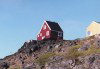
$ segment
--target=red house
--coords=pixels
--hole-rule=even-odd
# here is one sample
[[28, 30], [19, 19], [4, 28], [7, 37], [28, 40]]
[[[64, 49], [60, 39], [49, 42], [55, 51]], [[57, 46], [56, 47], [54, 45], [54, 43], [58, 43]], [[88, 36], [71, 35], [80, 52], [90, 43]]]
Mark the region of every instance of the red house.
[[49, 21], [45, 21], [38, 35], [37, 36], [37, 40], [51, 39], [52, 40], [63, 39], [63, 30], [61, 28], [58, 23]]

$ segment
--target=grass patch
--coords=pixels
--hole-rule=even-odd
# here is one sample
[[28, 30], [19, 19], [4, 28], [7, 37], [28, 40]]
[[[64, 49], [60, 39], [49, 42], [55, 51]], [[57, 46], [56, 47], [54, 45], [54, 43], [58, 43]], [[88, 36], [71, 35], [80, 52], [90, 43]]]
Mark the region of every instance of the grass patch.
[[15, 66], [17, 67], [11, 67], [7, 69], [21, 69], [21, 67], [19, 66]]
[[40, 66], [40, 67], [45, 65], [45, 63], [50, 61], [50, 59], [49, 58], [56, 55], [57, 56], [64, 56], [64, 58], [69, 59], [73, 59], [77, 58], [81, 56], [86, 56], [91, 54], [100, 53], [100, 48], [98, 49], [94, 47], [96, 46], [91, 46], [88, 50], [82, 51], [78, 51], [78, 50], [81, 46], [82, 45], [78, 45], [69, 47], [68, 48], [66, 51], [67, 52], [59, 52], [58, 55], [55, 51], [55, 53], [51, 52], [45, 53], [47, 54], [41, 54], [43, 55], [39, 56], [40, 57], [35, 60]]
[[74, 59], [78, 57], [83, 55], [83, 52], [79, 52], [78, 50], [81, 46], [80, 45], [76, 45], [76, 46], [69, 47], [65, 57], [68, 59]]
[[93, 54], [100, 53], [100, 48], [95, 48], [95, 46], [91, 46], [88, 50], [82, 51], [78, 51], [78, 50], [81, 46], [80, 45], [76, 45], [76, 46], [69, 47], [65, 57], [68, 59], [74, 59], [80, 56], [87, 56], [91, 54]]
[[91, 46], [88, 50], [84, 51], [83, 52], [85, 56], [92, 54], [100, 53], [100, 48], [95, 48], [95, 46]]
[[36, 59], [36, 61], [40, 66], [44, 66], [46, 62], [47, 62], [51, 60], [49, 58], [55, 55], [55, 53], [50, 52], [46, 53], [38, 57], [40, 58]]

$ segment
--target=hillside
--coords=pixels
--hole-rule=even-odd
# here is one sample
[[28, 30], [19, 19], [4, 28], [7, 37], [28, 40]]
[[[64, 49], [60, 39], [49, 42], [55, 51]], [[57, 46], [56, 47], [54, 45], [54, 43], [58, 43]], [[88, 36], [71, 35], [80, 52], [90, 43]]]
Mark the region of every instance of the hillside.
[[88, 38], [72, 40], [56, 40], [58, 41], [52, 40], [46, 40], [42, 41], [30, 40], [29, 42], [25, 42], [21, 48], [16, 53], [6, 57], [5, 58], [0, 60], [0, 69], [100, 69], [100, 44], [99, 46], [100, 42], [100, 35], [96, 35], [94, 36], [88, 37]]

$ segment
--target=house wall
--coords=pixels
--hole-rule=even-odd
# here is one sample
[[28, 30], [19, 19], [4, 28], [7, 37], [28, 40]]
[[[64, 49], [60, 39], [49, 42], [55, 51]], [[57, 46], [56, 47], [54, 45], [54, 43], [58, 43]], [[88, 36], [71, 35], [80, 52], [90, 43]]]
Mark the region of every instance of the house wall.
[[61, 32], [59, 31], [51, 31], [51, 39], [63, 39], [63, 32], [60, 33], [62, 33], [62, 37], [58, 36], [60, 34], [57, 32]]
[[[87, 27], [86, 34], [87, 37], [90, 36], [98, 34], [100, 34], [100, 23], [94, 22], [93, 20], [92, 24], [89, 24], [91, 25]], [[90, 32], [90, 33], [89, 34], [89, 32]]]
[[[46, 38], [50, 38], [51, 31], [45, 22], [44, 25], [43, 25], [41, 30], [40, 31], [40, 32], [37, 36], [37, 40], [43, 40], [44, 36]], [[49, 31], [49, 35], [47, 37], [46, 32]], [[46, 26], [46, 29], [44, 29], [44, 26]]]
[[51, 31], [51, 38], [53, 39], [57, 39], [58, 35], [58, 32], [54, 31]]

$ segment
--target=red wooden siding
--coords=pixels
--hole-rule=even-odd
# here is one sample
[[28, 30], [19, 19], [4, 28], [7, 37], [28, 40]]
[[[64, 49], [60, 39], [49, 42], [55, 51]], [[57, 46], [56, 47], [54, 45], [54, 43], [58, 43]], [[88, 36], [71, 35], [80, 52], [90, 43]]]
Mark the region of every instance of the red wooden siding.
[[37, 36], [37, 40], [43, 40], [45, 38], [50, 38], [51, 31], [47, 25], [45, 22], [41, 30], [40, 31], [40, 32]]

